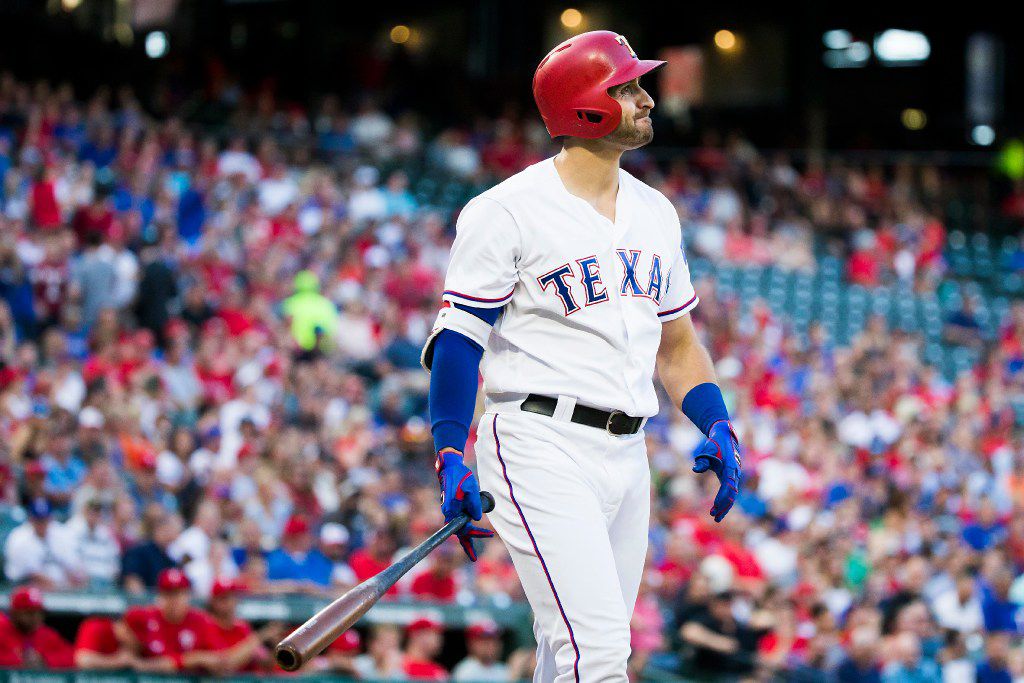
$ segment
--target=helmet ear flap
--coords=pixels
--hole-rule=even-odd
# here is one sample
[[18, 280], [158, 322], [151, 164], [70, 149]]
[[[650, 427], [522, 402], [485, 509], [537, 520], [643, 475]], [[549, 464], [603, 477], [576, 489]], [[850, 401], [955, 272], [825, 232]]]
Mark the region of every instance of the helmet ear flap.
[[606, 115], [605, 113], [593, 110], [577, 109], [576, 112], [577, 117], [581, 122], [593, 124], [601, 124]]

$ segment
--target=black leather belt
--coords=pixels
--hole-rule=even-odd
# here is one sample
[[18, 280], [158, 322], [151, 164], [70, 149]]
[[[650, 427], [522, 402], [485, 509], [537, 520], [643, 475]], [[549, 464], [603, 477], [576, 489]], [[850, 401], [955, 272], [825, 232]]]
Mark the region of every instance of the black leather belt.
[[[621, 411], [617, 410], [610, 412], [577, 404], [574, 408], [570, 421], [579, 424], [604, 430], [613, 435], [619, 436], [635, 434], [642, 428], [643, 418], [630, 416]], [[554, 415], [557, 404], [557, 399], [549, 396], [530, 394], [521, 404], [521, 410], [550, 417]]]

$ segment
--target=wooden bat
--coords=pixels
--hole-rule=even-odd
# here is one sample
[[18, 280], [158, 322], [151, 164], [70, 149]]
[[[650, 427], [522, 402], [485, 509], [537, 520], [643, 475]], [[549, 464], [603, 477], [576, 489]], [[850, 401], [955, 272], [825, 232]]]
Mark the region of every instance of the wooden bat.
[[[318, 612], [279, 643], [275, 651], [276, 662], [286, 671], [296, 671], [350, 628], [404, 575], [427, 555], [471, 521], [468, 515], [462, 515], [447, 523], [394, 564], [375, 576], [354, 587]], [[488, 492], [481, 492], [482, 510], [487, 513], [494, 509], [494, 498]]]

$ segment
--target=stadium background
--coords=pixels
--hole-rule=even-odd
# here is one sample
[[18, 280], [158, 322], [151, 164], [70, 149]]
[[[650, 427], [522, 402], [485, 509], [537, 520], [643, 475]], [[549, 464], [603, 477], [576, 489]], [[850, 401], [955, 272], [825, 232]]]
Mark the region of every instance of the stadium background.
[[[1020, 49], [1009, 11], [984, 1], [951, 13], [923, 3], [668, 5], [391, 2], [369, 7], [322, 1], [6, 0], [0, 6], [0, 516], [4, 581], [0, 604], [0, 678], [60, 681], [66, 666], [129, 668], [114, 678], [151, 678], [150, 666], [96, 645], [129, 605], [153, 604], [159, 566], [181, 565], [199, 606], [213, 593], [239, 593], [237, 612], [267, 645], [325, 601], [439, 525], [418, 350], [435, 311], [455, 214], [470, 196], [553, 151], [530, 101], [529, 76], [545, 49], [574, 31], [613, 27], [645, 55], [668, 55], [674, 66], [652, 80], [656, 143], [625, 158], [627, 168], [667, 194], [678, 207], [701, 304], [695, 312], [747, 450], [746, 490], [725, 525], [706, 524], [706, 484], [688, 473], [697, 431], [669, 407], [647, 428], [655, 486], [649, 567], [633, 624], [634, 674], [652, 680], [758, 677], [785, 680], [1024, 680], [1024, 520], [1024, 302], [1024, 155]], [[454, 551], [437, 554], [318, 665], [319, 675], [396, 671], [434, 659], [447, 668], [498, 643], [513, 677], [529, 675], [530, 615], [501, 544], [492, 541], [476, 566]], [[47, 625], [77, 649], [23, 625], [40, 611], [28, 584], [40, 587]], [[187, 674], [253, 675], [266, 649], [234, 670], [216, 662]]]

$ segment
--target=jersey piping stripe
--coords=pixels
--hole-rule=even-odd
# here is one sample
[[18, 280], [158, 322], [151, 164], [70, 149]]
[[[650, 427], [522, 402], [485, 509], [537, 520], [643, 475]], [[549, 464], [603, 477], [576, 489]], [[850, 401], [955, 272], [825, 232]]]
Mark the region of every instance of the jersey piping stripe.
[[502, 302], [510, 298], [514, 291], [514, 287], [506, 295], [496, 298], [489, 298], [477, 297], [465, 294], [452, 290], [446, 290], [443, 292], [443, 296], [452, 296], [480, 303], [497, 303]]
[[506, 465], [501, 455], [501, 449], [497, 429], [498, 415], [495, 415], [492, 424], [492, 429], [495, 440], [497, 457], [501, 464], [504, 478], [508, 486], [510, 497], [518, 512], [520, 518], [534, 548], [550, 587], [562, 618], [567, 628], [570, 640], [575, 653], [574, 674], [576, 683], [580, 683], [579, 669], [580, 651], [575, 639], [573, 630], [564, 610], [559, 596], [540, 550], [530, 527], [526, 520], [522, 509], [515, 497], [512, 483], [509, 478]]
[[671, 315], [679, 312], [694, 304], [697, 299], [696, 293], [691, 299], [681, 306], [667, 311], [659, 312], [657, 315], [660, 317]]

